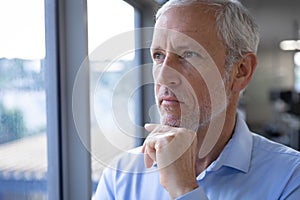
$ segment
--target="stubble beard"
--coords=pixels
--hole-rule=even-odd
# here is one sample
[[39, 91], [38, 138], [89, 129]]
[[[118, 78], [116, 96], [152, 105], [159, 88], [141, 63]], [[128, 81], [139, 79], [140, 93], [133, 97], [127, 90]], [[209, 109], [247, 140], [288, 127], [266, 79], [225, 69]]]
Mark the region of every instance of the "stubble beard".
[[[211, 121], [215, 119], [226, 111], [231, 97], [231, 93], [227, 87], [226, 87], [229, 81], [229, 77], [225, 75], [224, 82], [226, 97], [226, 102], [220, 103], [222, 104], [217, 105], [218, 107], [214, 110], [216, 111], [212, 113], [211, 104], [210, 100], [205, 100], [201, 103], [201, 107], [200, 109], [198, 105], [195, 109], [188, 111], [182, 112], [180, 112], [185, 114], [176, 115], [173, 115], [165, 111], [164, 115], [162, 111], [160, 113], [161, 124], [170, 126], [175, 127], [180, 127], [185, 128], [196, 131], [204, 129], [208, 127], [211, 122]], [[218, 96], [218, 91], [222, 88], [216, 88], [213, 90], [215, 93], [214, 95]]]
[[[210, 104], [207, 103], [203, 104], [200, 112], [195, 112], [196, 109], [192, 111], [188, 114], [182, 115], [179, 117], [169, 116], [172, 114], [169, 114], [161, 115], [161, 124], [174, 127], [180, 127], [185, 128], [196, 131], [200, 129], [204, 129], [208, 127], [212, 120], [216, 119], [216, 118], [224, 112], [226, 112], [227, 107], [228, 105], [228, 101], [230, 98], [230, 96], [226, 96], [227, 100], [225, 104], [221, 107], [216, 110], [216, 112], [212, 113], [211, 114]], [[199, 116], [201, 116], [200, 120]]]

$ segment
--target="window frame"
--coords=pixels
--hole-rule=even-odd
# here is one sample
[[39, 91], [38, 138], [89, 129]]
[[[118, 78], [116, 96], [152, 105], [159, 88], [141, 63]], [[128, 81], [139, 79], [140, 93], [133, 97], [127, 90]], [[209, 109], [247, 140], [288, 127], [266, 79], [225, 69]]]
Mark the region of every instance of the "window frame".
[[47, 191], [49, 200], [56, 199], [62, 199], [61, 182], [60, 158], [61, 146], [61, 141], [59, 137], [60, 128], [59, 107], [59, 92], [58, 63], [59, 65], [57, 52], [58, 50], [57, 33], [57, 1], [49, 0], [45, 0], [45, 41], [46, 45], [45, 70], [46, 93], [47, 117], [47, 140], [48, 162]]
[[[85, 146], [90, 144], [90, 112], [89, 89], [89, 73], [87, 69], [84, 75], [84, 83], [80, 89], [81, 94], [80, 101], [82, 106], [81, 111], [82, 118], [81, 128], [86, 134], [79, 138], [75, 125], [72, 110], [72, 95], [74, 82], [76, 78], [76, 74], [84, 60], [88, 55], [87, 13], [87, 0], [45, 0], [45, 22], [46, 56], [45, 60], [46, 70], [47, 132], [48, 158], [48, 176], [47, 185], [48, 199], [53, 200], [67, 199], [74, 200], [91, 199], [92, 195], [91, 163], [90, 146]], [[153, 14], [158, 5], [151, 0], [145, 0], [141, 2], [129, 0], [123, 0], [138, 10], [135, 14], [136, 27], [149, 27], [153, 26]], [[142, 116], [142, 123], [148, 116], [148, 107], [153, 106], [153, 90], [142, 90], [141, 94], [140, 113], [137, 113]], [[151, 62], [149, 52], [144, 50], [139, 56], [139, 60], [141, 64]], [[142, 40], [151, 39], [152, 35], [139, 35], [137, 41], [138, 46]], [[152, 78], [151, 73], [147, 72], [141, 71], [141, 78]], [[81, 140], [84, 140], [84, 146]]]
[[82, 95], [80, 100], [83, 106], [82, 111], [83, 127], [81, 127], [87, 134], [83, 137], [79, 138], [72, 115], [72, 96], [73, 86], [76, 75], [81, 63], [88, 54], [87, 47], [87, 18], [86, 14], [87, 8], [86, 1], [78, 0], [45, 0], [46, 38], [46, 60], [47, 76], [46, 81], [47, 89], [46, 93], [47, 99], [47, 121], [48, 157], [48, 194], [49, 199], [91, 199], [91, 170], [90, 157], [89, 153], [81, 141], [81, 139], [86, 140], [84, 144], [89, 145], [89, 133], [90, 129], [89, 118], [89, 102], [88, 87], [89, 80], [88, 73], [85, 74], [85, 83], [81, 89]]

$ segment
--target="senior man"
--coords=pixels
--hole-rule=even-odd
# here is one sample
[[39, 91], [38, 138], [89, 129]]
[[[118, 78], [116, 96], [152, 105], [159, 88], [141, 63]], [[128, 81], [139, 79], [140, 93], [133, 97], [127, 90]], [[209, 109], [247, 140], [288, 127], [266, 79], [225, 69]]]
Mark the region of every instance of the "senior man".
[[104, 170], [95, 195], [94, 200], [119, 199], [131, 200], [136, 199], [140, 200], [195, 199], [219, 199], [223, 200], [258, 199], [288, 199], [293, 200], [300, 199], [300, 153], [282, 145], [274, 143], [250, 131], [237, 110], [240, 93], [245, 89], [251, 79], [257, 63], [256, 53], [259, 39], [257, 26], [249, 13], [237, 0], [169, 0], [157, 13], [154, 33], [151, 49], [153, 61], [153, 74], [155, 85], [156, 102], [161, 116], [161, 124], [146, 124], [145, 127], [150, 133], [141, 147], [118, 159], [113, 167]]

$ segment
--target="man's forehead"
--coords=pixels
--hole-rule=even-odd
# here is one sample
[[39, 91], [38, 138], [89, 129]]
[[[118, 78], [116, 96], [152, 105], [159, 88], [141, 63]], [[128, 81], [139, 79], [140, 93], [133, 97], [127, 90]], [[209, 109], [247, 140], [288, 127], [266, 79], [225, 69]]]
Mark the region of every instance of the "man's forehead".
[[158, 47], [167, 46], [171, 45], [180, 47], [197, 47], [202, 46], [201, 45], [198, 40], [195, 39], [198, 34], [198, 30], [189, 29], [181, 31], [170, 29], [163, 29], [155, 28], [153, 37], [152, 44], [151, 46], [154, 48]]
[[[175, 26], [172, 28], [176, 29], [177, 24], [180, 28], [184, 26], [187, 27], [187, 31], [190, 28], [194, 29], [195, 25], [200, 24], [202, 23], [200, 22], [215, 22], [216, 16], [216, 12], [217, 8], [215, 6], [206, 4], [199, 3], [199, 4], [190, 5], [182, 6], [175, 6], [170, 8], [166, 10], [158, 17], [156, 21], [155, 26], [162, 27], [166, 27], [167, 25], [170, 29], [170, 26]], [[174, 22], [176, 23], [171, 23]]]
[[[171, 29], [175, 31], [180, 32], [194, 38], [200, 35], [207, 33], [212, 34], [216, 31], [215, 24], [216, 26], [215, 14], [206, 10], [203, 10], [203, 6], [192, 7], [190, 6], [185, 6], [183, 7], [177, 7], [171, 8], [163, 13], [161, 15], [156, 22], [155, 27], [155, 33], [157, 29]], [[158, 31], [159, 35], [163, 34], [163, 31]]]

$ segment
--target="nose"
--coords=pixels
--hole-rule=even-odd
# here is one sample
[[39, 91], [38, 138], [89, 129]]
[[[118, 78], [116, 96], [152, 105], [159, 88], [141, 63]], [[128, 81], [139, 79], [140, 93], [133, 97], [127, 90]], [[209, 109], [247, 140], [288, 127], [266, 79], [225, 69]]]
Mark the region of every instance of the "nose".
[[168, 52], [162, 64], [158, 66], [154, 66], [153, 71], [154, 81], [155, 79], [156, 84], [158, 84], [168, 86], [175, 86], [180, 84], [182, 75], [180, 73], [180, 64], [178, 59], [178, 55], [171, 53]]

